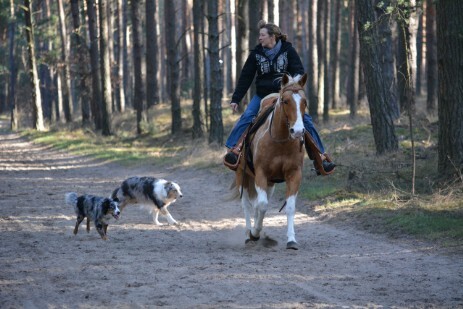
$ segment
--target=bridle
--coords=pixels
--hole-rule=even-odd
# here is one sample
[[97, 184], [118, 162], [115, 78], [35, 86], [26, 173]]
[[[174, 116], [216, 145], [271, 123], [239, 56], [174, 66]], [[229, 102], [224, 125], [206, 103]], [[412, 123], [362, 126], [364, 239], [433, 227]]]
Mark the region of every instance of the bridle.
[[[296, 84], [291, 84], [283, 87], [280, 91], [279, 101], [278, 104], [283, 111], [284, 114], [286, 118], [286, 124], [288, 131], [288, 137], [283, 139], [277, 139], [272, 136], [272, 126], [275, 112], [275, 108], [272, 112], [272, 117], [270, 121], [269, 135], [273, 142], [280, 143], [286, 142], [290, 140], [291, 136], [289, 130], [290, 125], [288, 120], [289, 118], [282, 104], [286, 104], [288, 103], [283, 100], [283, 94], [286, 92], [290, 91], [293, 93], [298, 93], [303, 92], [303, 89], [299, 84], [295, 83]], [[305, 100], [305, 104], [307, 107], [307, 104]], [[300, 96], [305, 98], [305, 94], [304, 96]], [[300, 141], [303, 141], [302, 137]]]

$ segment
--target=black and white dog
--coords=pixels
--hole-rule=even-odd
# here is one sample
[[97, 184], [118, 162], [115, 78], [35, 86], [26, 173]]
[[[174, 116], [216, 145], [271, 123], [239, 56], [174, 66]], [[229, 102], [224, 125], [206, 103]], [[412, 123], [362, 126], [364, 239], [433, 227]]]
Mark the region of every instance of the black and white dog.
[[103, 240], [108, 240], [106, 235], [108, 226], [108, 221], [113, 217], [117, 220], [119, 219], [120, 211], [118, 202], [110, 198], [107, 198], [90, 195], [84, 195], [78, 196], [77, 193], [71, 192], [65, 194], [65, 201], [67, 205], [73, 206], [77, 217], [76, 223], [73, 234], [77, 234], [80, 223], [87, 217], [87, 232], [90, 232], [90, 220], [93, 220], [97, 230]]
[[177, 183], [163, 179], [159, 179], [151, 177], [130, 177], [122, 182], [121, 186], [113, 191], [111, 198], [119, 202], [120, 209], [123, 210], [127, 205], [138, 204], [149, 207], [156, 225], [163, 225], [158, 221], [159, 213], [160, 213], [166, 217], [169, 224], [178, 224], [176, 222], [169, 212], [167, 207], [183, 196], [180, 187]]

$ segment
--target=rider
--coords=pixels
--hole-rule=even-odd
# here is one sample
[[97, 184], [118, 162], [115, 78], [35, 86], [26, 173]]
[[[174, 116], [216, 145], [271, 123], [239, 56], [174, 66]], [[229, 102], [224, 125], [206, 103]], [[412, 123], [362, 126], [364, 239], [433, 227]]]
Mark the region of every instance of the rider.
[[[286, 42], [287, 36], [281, 33], [279, 27], [271, 23], [261, 20], [258, 25], [259, 29], [259, 44], [251, 52], [246, 61], [242, 70], [230, 104], [234, 112], [237, 111], [239, 103], [249, 89], [256, 74], [256, 95], [252, 98], [243, 114], [233, 128], [226, 142], [225, 146], [229, 149], [235, 147], [243, 133], [250, 124], [259, 111], [261, 99], [270, 94], [279, 92], [281, 78], [284, 73], [294, 76], [304, 74], [304, 69], [298, 54], [290, 42]], [[313, 124], [310, 116], [305, 113], [303, 119], [305, 130], [309, 132], [320, 152], [323, 168], [326, 173], [332, 172], [336, 165], [326, 158], [323, 144]], [[235, 152], [229, 151], [225, 156], [225, 161], [233, 166], [236, 163], [238, 158]]]

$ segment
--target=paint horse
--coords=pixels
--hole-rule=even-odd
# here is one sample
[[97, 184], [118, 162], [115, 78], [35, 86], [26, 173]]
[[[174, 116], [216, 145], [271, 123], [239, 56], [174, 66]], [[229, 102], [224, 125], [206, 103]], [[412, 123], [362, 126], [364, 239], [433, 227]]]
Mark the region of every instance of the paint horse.
[[[271, 94], [262, 100], [261, 105], [267, 100], [275, 100], [272, 110], [259, 128], [254, 133], [251, 129], [247, 136], [243, 151], [244, 155], [236, 172], [236, 188], [240, 191], [241, 201], [245, 216], [246, 226], [246, 243], [259, 240], [265, 214], [268, 209], [269, 199], [273, 193], [275, 183], [286, 182], [286, 198], [285, 202], [287, 219], [287, 249], [299, 249], [296, 241], [294, 227], [294, 220], [297, 196], [302, 177], [303, 161], [305, 152], [303, 151], [304, 135], [303, 115], [307, 106], [307, 102], [303, 88], [307, 80], [307, 75], [292, 77], [285, 74], [281, 81], [281, 91], [277, 94]], [[252, 214], [254, 219], [253, 226], [251, 222]]]

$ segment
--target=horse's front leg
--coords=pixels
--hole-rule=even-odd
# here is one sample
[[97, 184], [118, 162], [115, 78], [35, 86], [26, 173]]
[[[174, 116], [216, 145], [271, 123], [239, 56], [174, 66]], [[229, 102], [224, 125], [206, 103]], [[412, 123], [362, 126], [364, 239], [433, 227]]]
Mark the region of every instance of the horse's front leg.
[[296, 207], [296, 201], [299, 188], [301, 182], [302, 174], [300, 168], [297, 172], [286, 179], [287, 186], [286, 189], [286, 209], [285, 209], [287, 217], [287, 249], [291, 249], [298, 250], [297, 242], [295, 237], [294, 222], [295, 213]]
[[271, 188], [268, 187], [266, 177], [258, 174], [260, 173], [256, 171], [256, 177], [255, 186], [257, 194], [257, 198], [255, 204], [255, 212], [256, 210], [255, 217], [254, 228], [252, 229], [252, 233], [255, 237], [260, 238], [260, 233], [263, 227], [263, 220], [265, 216], [268, 206], [269, 193], [273, 191], [273, 187]]

